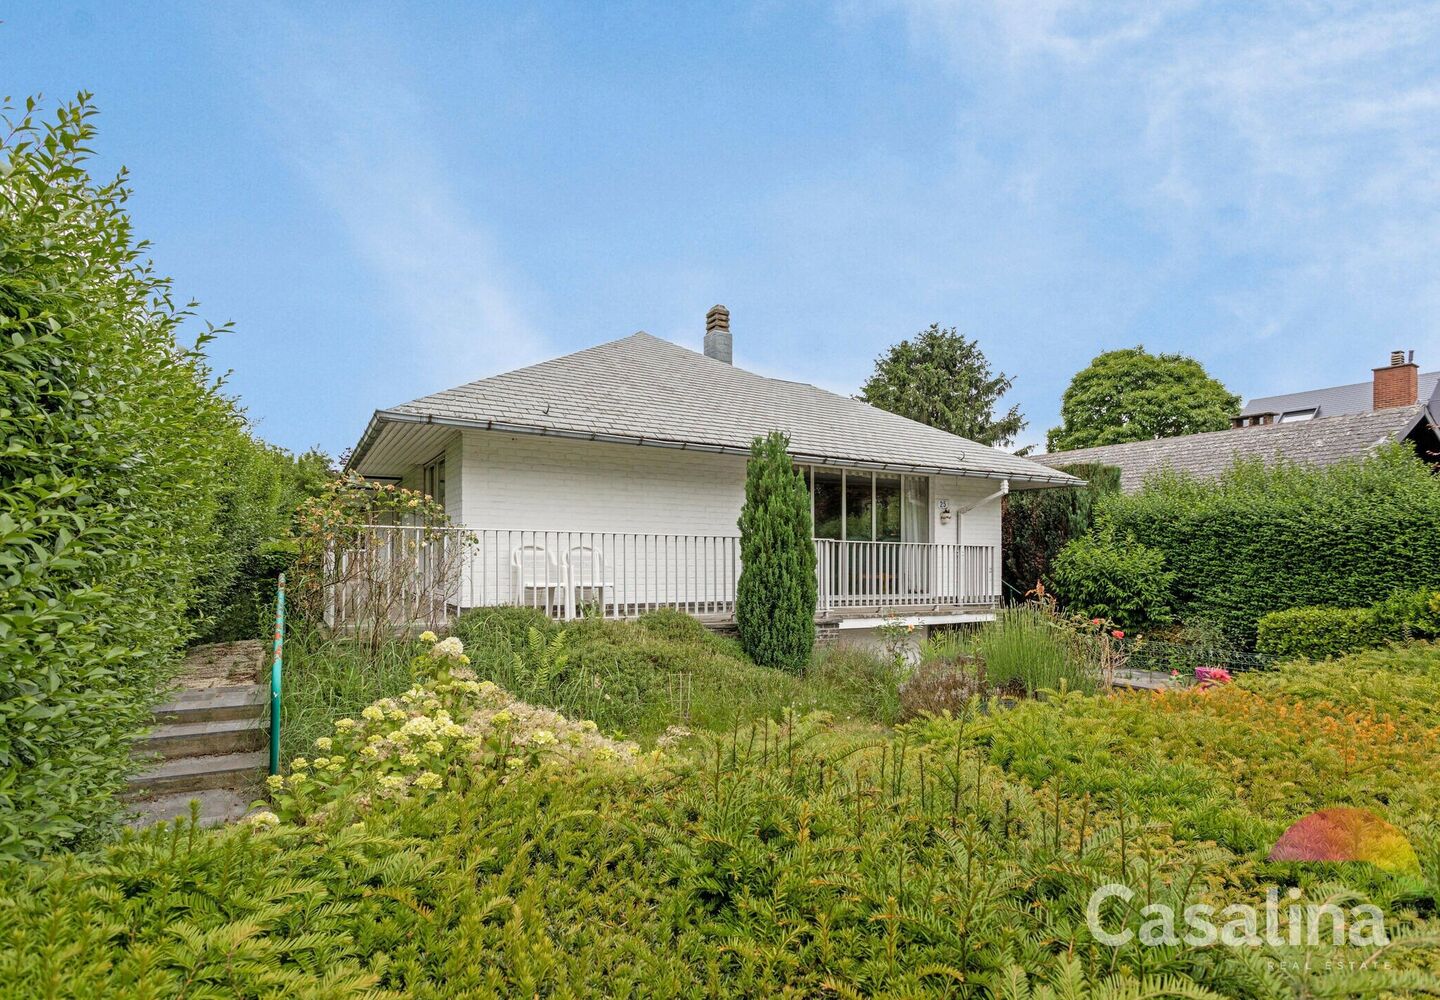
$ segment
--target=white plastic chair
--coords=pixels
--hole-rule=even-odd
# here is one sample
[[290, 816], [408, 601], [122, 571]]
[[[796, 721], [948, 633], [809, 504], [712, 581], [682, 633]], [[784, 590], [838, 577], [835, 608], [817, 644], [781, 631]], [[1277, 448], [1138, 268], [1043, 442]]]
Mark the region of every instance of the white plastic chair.
[[[571, 617], [567, 567], [560, 562], [557, 553], [540, 544], [520, 545], [512, 551], [511, 568], [512, 600], [516, 605], [542, 608], [552, 615], [558, 610], [565, 617]], [[543, 602], [539, 599], [543, 594]]]
[[607, 589], [613, 602], [615, 583], [608, 575], [604, 551], [586, 543], [571, 546], [567, 557], [570, 591], [573, 596], [573, 608], [580, 608], [590, 603], [598, 603], [603, 612], [607, 603]]

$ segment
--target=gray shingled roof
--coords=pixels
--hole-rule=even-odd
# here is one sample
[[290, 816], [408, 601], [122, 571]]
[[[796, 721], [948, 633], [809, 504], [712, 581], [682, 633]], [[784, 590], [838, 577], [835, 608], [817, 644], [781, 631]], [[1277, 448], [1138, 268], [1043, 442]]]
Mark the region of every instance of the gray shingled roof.
[[747, 453], [753, 437], [777, 429], [789, 434], [793, 456], [807, 462], [1013, 479], [1016, 485], [1072, 485], [1075, 480], [1038, 463], [941, 431], [808, 384], [764, 377], [643, 333], [377, 411], [348, 465], [363, 471], [364, 455], [389, 423], [417, 422], [721, 452]]
[[[1363, 382], [1253, 399], [1243, 407], [1241, 414], [1246, 416], [1265, 413], [1282, 413], [1318, 409], [1317, 416], [1326, 417], [1368, 412], [1373, 408], [1373, 380]], [[1440, 389], [1440, 372], [1431, 372], [1418, 375], [1418, 401], [1432, 400]]]
[[1424, 404], [1296, 422], [1218, 431], [1037, 455], [1035, 460], [1054, 467], [1095, 462], [1120, 467], [1123, 491], [1139, 490], [1147, 477], [1166, 468], [1204, 478], [1217, 477], [1233, 465], [1236, 458], [1283, 459], [1298, 463], [1325, 465], [1367, 454], [1382, 444], [1405, 437], [1422, 419], [1435, 420]]

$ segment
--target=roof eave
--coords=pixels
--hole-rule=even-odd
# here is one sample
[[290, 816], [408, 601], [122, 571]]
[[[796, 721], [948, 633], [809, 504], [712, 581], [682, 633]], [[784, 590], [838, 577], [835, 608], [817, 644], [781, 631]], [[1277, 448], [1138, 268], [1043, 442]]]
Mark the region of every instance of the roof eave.
[[[375, 441], [385, 423], [409, 423], [617, 444], [664, 448], [748, 457], [751, 450], [747, 447], [653, 437], [568, 430], [494, 420], [420, 414], [394, 410], [376, 410], [342, 471], [349, 472], [355, 470]], [[839, 466], [916, 474], [965, 476], [975, 478], [1018, 481], [1043, 487], [1072, 487], [1082, 485], [1082, 480], [1058, 471], [1050, 475], [1008, 473], [1000, 470], [980, 470], [958, 467], [929, 466], [911, 463], [885, 463], [859, 460], [842, 456], [792, 452], [792, 458], [800, 463]]]

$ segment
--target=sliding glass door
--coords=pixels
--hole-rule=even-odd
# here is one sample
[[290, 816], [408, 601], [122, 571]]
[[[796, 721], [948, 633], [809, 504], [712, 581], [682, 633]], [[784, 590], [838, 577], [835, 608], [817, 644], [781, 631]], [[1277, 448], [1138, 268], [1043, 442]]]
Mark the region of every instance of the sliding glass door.
[[892, 543], [881, 545], [839, 545], [826, 548], [820, 572], [832, 593], [863, 601], [867, 595], [876, 595], [876, 603], [884, 603], [883, 597], [926, 592], [931, 574], [929, 549], [896, 543], [925, 543], [930, 540], [929, 477], [805, 466], [801, 471], [811, 494], [814, 538], [855, 543]]

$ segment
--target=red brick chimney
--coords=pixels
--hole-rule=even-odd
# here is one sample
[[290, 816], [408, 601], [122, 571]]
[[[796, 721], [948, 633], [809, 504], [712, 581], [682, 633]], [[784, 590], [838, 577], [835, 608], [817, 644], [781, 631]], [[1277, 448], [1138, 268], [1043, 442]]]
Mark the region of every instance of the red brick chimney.
[[1414, 405], [1418, 400], [1418, 368], [1413, 359], [1413, 352], [1392, 351], [1389, 366], [1374, 369], [1373, 388], [1373, 409], [1377, 410]]

